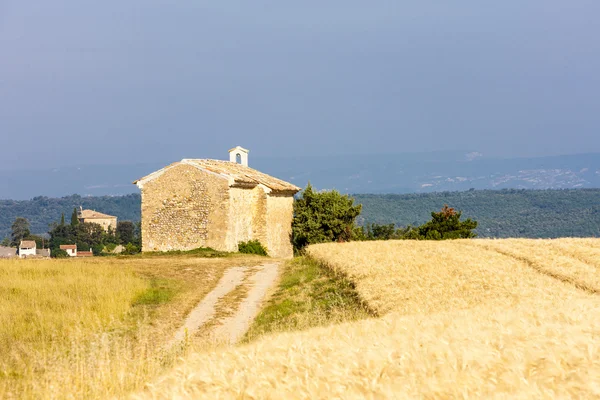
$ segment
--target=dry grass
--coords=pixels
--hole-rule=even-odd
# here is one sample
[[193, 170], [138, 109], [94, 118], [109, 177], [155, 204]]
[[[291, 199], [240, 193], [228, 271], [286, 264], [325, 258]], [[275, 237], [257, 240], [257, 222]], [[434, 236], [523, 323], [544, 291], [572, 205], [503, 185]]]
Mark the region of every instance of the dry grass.
[[532, 300], [550, 300], [560, 303], [566, 299], [580, 294], [569, 285], [538, 273], [525, 262], [484, 247], [476, 247], [470, 244], [477, 241], [394, 241], [315, 245], [307, 249], [309, 256], [346, 275], [356, 284], [357, 291], [365, 301], [382, 315], [394, 311], [404, 314], [426, 314], [468, 308], [484, 303], [491, 307], [505, 307]]
[[[545, 273], [545, 269], [555, 267], [537, 259], [535, 265], [528, 259], [500, 253], [484, 242], [460, 241], [434, 242], [393, 241], [319, 245], [308, 248], [308, 255], [353, 280], [360, 297], [385, 317], [311, 329], [304, 332], [272, 334], [245, 346], [195, 354], [140, 396], [160, 398], [510, 398], [600, 398], [600, 300], [596, 294]], [[552, 242], [555, 247], [566, 246], [571, 254], [579, 254], [579, 262], [594, 254], [600, 240], [565, 240]], [[519, 251], [533, 257], [540, 241], [520, 241]], [[553, 264], [554, 249], [547, 260]]]
[[[0, 398], [104, 398], [113, 396], [122, 397], [131, 391], [137, 389], [172, 365], [185, 348], [165, 349], [164, 345], [171, 338], [189, 310], [214, 287], [225, 269], [234, 265], [257, 265], [263, 260], [258, 257], [197, 258], [185, 256], [172, 257], [133, 257], [55, 260], [0, 260], [0, 349], [9, 349], [0, 352]], [[195, 349], [197, 343], [191, 342], [188, 346]]]

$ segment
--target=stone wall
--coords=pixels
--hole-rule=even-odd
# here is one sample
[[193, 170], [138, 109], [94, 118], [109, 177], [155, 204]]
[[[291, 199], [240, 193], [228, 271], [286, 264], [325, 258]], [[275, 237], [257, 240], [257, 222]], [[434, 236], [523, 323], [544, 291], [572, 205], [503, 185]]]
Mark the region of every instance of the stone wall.
[[210, 247], [224, 251], [235, 251], [227, 242], [229, 215], [229, 189], [228, 180], [222, 176], [200, 170], [190, 165], [180, 164], [166, 170], [158, 177], [144, 184], [141, 190], [142, 196], [142, 251], [188, 250], [200, 247]]
[[291, 226], [293, 215], [293, 196], [287, 195], [279, 195], [269, 194], [267, 197], [267, 207], [266, 220], [267, 238], [266, 245], [270, 256], [280, 258], [293, 258], [293, 248], [291, 242]]
[[250, 188], [231, 187], [230, 190], [230, 198], [229, 229], [227, 237], [227, 247], [231, 249], [230, 251], [237, 251], [238, 243], [242, 241], [253, 240], [253, 211], [255, 200], [254, 190]]
[[108, 231], [108, 228], [111, 227], [113, 232], [115, 232], [117, 227], [117, 219], [116, 217], [114, 218], [80, 218], [80, 221], [86, 223], [95, 223], [101, 225], [105, 231]]

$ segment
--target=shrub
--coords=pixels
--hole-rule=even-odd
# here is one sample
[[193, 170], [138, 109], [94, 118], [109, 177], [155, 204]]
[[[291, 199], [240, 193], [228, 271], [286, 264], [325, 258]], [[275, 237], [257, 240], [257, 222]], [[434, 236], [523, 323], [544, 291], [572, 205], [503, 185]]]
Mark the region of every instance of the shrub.
[[140, 252], [140, 249], [135, 245], [131, 243], [128, 243], [125, 247], [125, 249], [120, 253], [123, 255], [131, 255], [136, 254]]
[[242, 242], [238, 243], [238, 251], [241, 253], [250, 254], [254, 254], [266, 256], [267, 254], [267, 250], [263, 246], [258, 240], [251, 240], [253, 241]]
[[360, 214], [362, 205], [354, 205], [354, 199], [335, 190], [316, 192], [309, 183], [302, 194], [301, 198], [295, 201], [293, 206], [294, 214], [292, 225], [292, 241], [295, 252], [310, 244], [329, 242], [343, 242], [351, 240], [356, 233], [354, 224], [356, 217]]
[[66, 258], [70, 257], [68, 254], [65, 250], [58, 248], [60, 249], [52, 249], [51, 253], [51, 257], [54, 258]]

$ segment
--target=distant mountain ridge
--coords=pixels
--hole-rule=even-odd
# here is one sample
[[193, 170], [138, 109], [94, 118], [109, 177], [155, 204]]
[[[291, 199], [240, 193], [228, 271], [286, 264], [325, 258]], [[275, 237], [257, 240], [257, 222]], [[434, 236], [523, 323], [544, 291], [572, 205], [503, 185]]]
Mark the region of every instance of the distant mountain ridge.
[[[600, 189], [531, 190], [503, 189], [499, 190], [472, 190], [461, 192], [445, 192], [406, 194], [354, 194], [355, 202], [363, 205], [363, 210], [357, 222], [363, 225], [369, 223], [387, 224], [392, 223], [398, 226], [419, 225], [430, 219], [432, 211], [439, 210], [445, 203], [463, 212], [463, 218], [475, 218], [480, 223], [477, 232], [481, 237], [519, 237], [542, 238], [571, 236], [580, 237], [600, 237]], [[48, 231], [49, 224], [60, 221], [61, 213], [65, 213], [68, 222], [72, 209], [81, 206], [117, 216], [119, 220], [140, 221], [140, 194], [130, 194], [123, 196], [85, 197], [74, 195], [61, 198], [36, 197], [31, 200], [0, 200], [0, 239], [10, 235], [10, 226], [16, 217], [25, 217], [30, 221], [32, 233], [40, 234]]]
[[411, 194], [354, 194], [355, 202], [363, 205], [362, 212], [358, 219], [358, 223], [363, 225], [369, 223], [387, 224], [392, 223], [398, 226], [421, 225], [431, 218], [431, 211], [438, 211], [446, 204], [462, 212], [463, 219], [472, 218], [480, 223], [475, 232], [481, 237], [507, 238], [512, 237], [540, 238], [575, 237], [600, 237], [600, 189], [529, 190], [521, 189], [504, 189], [500, 190], [473, 190], [461, 192], [446, 192]]
[[[475, 151], [450, 151], [440, 152], [342, 156], [264, 157], [250, 157], [249, 166], [302, 187], [309, 181], [318, 189], [336, 189], [343, 193], [419, 193], [476, 189], [549, 189], [600, 188], [600, 153], [530, 158], [515, 158], [507, 159], [489, 158]], [[115, 196], [139, 192], [131, 182], [176, 160], [146, 164], [78, 166], [36, 170], [0, 171], [0, 199], [30, 199], [36, 196], [61, 197], [75, 193], [85, 196]]]

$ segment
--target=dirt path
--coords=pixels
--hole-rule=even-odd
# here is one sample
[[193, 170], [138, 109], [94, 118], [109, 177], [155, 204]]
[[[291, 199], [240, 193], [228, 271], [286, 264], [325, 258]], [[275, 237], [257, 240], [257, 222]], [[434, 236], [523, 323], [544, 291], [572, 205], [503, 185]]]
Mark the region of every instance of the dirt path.
[[262, 265], [260, 270], [253, 274], [249, 279], [249, 283], [251, 286], [246, 298], [242, 301], [234, 315], [223, 320], [222, 323], [213, 330], [212, 336], [215, 340], [222, 341], [232, 344], [236, 343], [246, 332], [260, 309], [262, 302], [268, 291], [274, 284], [277, 278], [279, 271], [279, 263], [271, 263]]
[[266, 263], [256, 268], [240, 267], [234, 267], [227, 270], [216, 286], [189, 314], [182, 327], [179, 328], [170, 344], [173, 345], [185, 339], [186, 333], [191, 336], [205, 324], [215, 317], [220, 299], [232, 292], [241, 285], [247, 285], [248, 292], [236, 309], [233, 315], [217, 322], [215, 327], [210, 333], [210, 338], [214, 341], [223, 342], [232, 344], [238, 341], [246, 332], [257, 313], [269, 290], [276, 282], [279, 272], [279, 263]]

